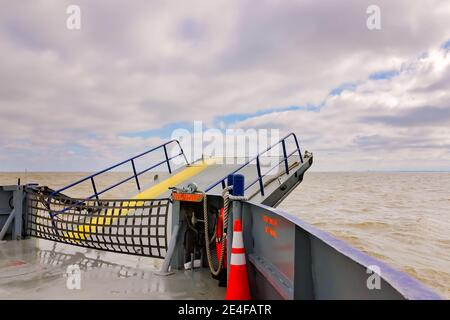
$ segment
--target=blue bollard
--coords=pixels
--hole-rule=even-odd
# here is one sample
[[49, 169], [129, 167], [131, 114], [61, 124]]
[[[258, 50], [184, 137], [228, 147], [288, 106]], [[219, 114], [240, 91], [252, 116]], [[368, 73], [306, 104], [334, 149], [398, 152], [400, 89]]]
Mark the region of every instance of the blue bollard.
[[233, 180], [234, 176], [233, 174], [229, 174], [227, 178], [227, 186], [232, 186], [233, 184]]
[[233, 181], [233, 186], [232, 195], [237, 196], [243, 196], [244, 194], [244, 176], [241, 174], [234, 174]]

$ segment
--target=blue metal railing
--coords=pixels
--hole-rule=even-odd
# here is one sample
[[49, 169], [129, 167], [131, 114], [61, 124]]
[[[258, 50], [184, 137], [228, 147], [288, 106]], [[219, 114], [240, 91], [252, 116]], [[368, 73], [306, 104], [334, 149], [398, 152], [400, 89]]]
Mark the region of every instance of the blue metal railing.
[[[298, 140], [295, 133], [290, 133], [283, 138], [243, 164], [243, 165], [208, 187], [205, 191], [206, 193], [221, 183], [223, 189], [226, 185], [225, 182], [229, 175], [237, 173], [242, 169], [247, 166], [254, 161], [256, 161], [257, 178], [244, 188], [244, 191], [248, 189], [256, 183], [259, 182], [260, 190], [261, 195], [264, 196], [264, 186], [263, 179], [269, 173], [279, 166], [282, 163], [284, 163], [285, 171], [286, 174], [289, 174], [289, 170], [288, 159], [297, 152], [299, 156], [302, 164], [304, 162], [302, 156]], [[272, 167], [262, 175], [261, 170], [260, 157], [272, 149], [276, 146], [282, 144], [283, 157], [281, 161], [276, 165]], [[296, 147], [291, 153], [287, 154], [286, 147], [286, 140], [291, 137], [293, 137]]]
[[[171, 175], [172, 169], [169, 161], [179, 156], [183, 156], [187, 166], [189, 163], [178, 140], [174, 139], [151, 149], [119, 163], [86, 177], [67, 186], [51, 193], [49, 199], [58, 194], [66, 191], [73, 187], [90, 180], [91, 182], [93, 193], [90, 197], [85, 198], [86, 200], [94, 198], [99, 199], [99, 195], [100, 195], [122, 184], [134, 179], [138, 190], [142, 190], [140, 185], [139, 176], [165, 163], [167, 163], [168, 170]], [[134, 174], [98, 192], [95, 180], [95, 178], [102, 174], [112, 170], [127, 163], [131, 163], [133, 173]], [[135, 160], [161, 148], [164, 150], [165, 159], [139, 172], [136, 171]], [[167, 147], [170, 144], [177, 144], [180, 150], [179, 153], [171, 157], [168, 156]]]
[[[90, 181], [92, 186], [93, 194], [84, 199], [87, 200], [94, 198], [99, 199], [100, 195], [122, 184], [134, 179], [138, 190], [141, 190], [141, 185], [139, 180], [139, 176], [157, 167], [166, 163], [169, 173], [172, 174], [172, 168], [169, 162], [176, 157], [183, 156], [187, 166], [189, 162], [178, 140], [174, 139], [133, 157], [116, 164], [110, 167], [95, 173], [51, 193], [48, 199], [49, 203], [53, 197], [72, 188], [86, 181]], [[223, 189], [226, 187], [226, 181], [229, 175], [237, 173], [242, 169], [254, 161], [256, 161], [257, 178], [245, 187], [245, 191], [256, 183], [259, 182], [261, 196], [264, 196], [264, 187], [263, 178], [265, 177], [282, 163], [284, 163], [285, 173], [289, 175], [289, 170], [288, 159], [292, 156], [297, 153], [300, 158], [301, 163], [304, 163], [297, 137], [294, 133], [290, 133], [276, 143], [272, 145], [248, 161], [213, 184], [206, 188], [205, 192], [209, 191], [221, 183]], [[112, 170], [129, 162], [131, 165], [133, 174], [130, 176], [99, 191], [95, 182], [95, 178], [102, 174]], [[281, 161], [263, 174], [261, 171], [260, 157], [281, 143], [283, 156]], [[139, 172], [136, 169], [135, 160], [161, 148], [164, 150], [165, 159]], [[167, 146], [174, 143], [178, 144], [180, 152], [172, 157], [168, 157]], [[286, 147], [286, 140], [291, 137], [294, 139], [296, 148], [288, 154]], [[53, 216], [59, 214], [55, 212], [50, 214]]]

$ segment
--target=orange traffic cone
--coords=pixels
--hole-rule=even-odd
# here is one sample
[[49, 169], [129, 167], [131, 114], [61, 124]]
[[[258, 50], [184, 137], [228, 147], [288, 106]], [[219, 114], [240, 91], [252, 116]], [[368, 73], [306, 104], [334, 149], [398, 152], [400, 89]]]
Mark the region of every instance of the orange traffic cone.
[[229, 264], [229, 272], [227, 288], [225, 299], [228, 300], [251, 300], [247, 269], [246, 264], [244, 244], [243, 243], [242, 227], [240, 219], [237, 219], [234, 224], [233, 238], [232, 241], [231, 258]]

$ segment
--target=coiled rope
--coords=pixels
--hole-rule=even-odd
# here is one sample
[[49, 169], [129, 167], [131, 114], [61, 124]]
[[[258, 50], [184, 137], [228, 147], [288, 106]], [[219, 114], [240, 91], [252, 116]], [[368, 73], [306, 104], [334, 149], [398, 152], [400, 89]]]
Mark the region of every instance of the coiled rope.
[[248, 199], [242, 196], [234, 196], [229, 194], [232, 189], [232, 185], [223, 189], [222, 195], [224, 203], [224, 210], [223, 233], [221, 241], [222, 245], [220, 255], [218, 262], [218, 266], [215, 270], [210, 248], [209, 229], [209, 224], [207, 206], [207, 199], [205, 191], [200, 191], [203, 195], [203, 206], [204, 218], [205, 236], [206, 250], [209, 268], [213, 276], [217, 276], [221, 272], [225, 254], [225, 242], [227, 238], [228, 223], [229, 217], [229, 213], [230, 201], [238, 200], [245, 201]]

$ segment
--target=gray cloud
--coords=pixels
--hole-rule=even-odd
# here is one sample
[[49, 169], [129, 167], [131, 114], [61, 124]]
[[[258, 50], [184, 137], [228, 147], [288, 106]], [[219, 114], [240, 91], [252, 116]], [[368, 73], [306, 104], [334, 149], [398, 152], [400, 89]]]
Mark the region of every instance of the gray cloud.
[[[124, 133], [139, 132], [157, 129], [171, 123], [201, 119], [211, 125], [217, 116], [238, 113], [251, 113], [263, 109], [320, 103], [332, 89], [346, 82], [362, 82], [375, 71], [399, 68], [405, 61], [441, 44], [450, 33], [448, 1], [377, 1], [382, 10], [383, 30], [372, 33], [365, 28], [365, 10], [370, 1], [351, 0], [346, 2], [305, 0], [299, 1], [163, 1], [136, 0], [131, 4], [121, 0], [76, 1], [82, 9], [82, 30], [70, 31], [65, 28], [66, 8], [73, 1], [55, 0], [24, 2], [2, 0], [0, 4], [0, 125], [0, 154], [23, 155], [6, 164], [5, 155], [0, 165], [0, 170], [31, 168], [34, 164], [28, 160], [39, 156], [45, 168], [52, 169], [54, 159], [72, 152], [70, 168], [88, 168], [89, 161], [84, 160], [89, 153], [92, 162], [104, 163], [157, 142], [158, 138], [135, 137], [121, 140]], [[297, 128], [317, 150], [334, 150], [336, 141], [331, 132], [337, 137], [347, 137], [342, 145], [347, 147], [356, 141], [346, 131], [358, 131], [371, 118], [375, 125], [389, 125], [390, 118], [410, 111], [377, 109], [377, 101], [363, 99], [348, 105], [329, 101], [323, 112], [314, 115], [299, 111], [276, 115], [254, 118], [253, 126], [279, 127], [286, 130]], [[439, 78], [423, 81], [422, 88], [415, 86], [415, 92], [408, 90], [411, 95], [429, 95], [445, 88], [446, 80]], [[442, 94], [434, 103], [416, 106], [432, 105], [438, 108], [447, 108], [448, 97]], [[342, 119], [350, 128], [341, 128], [333, 119]], [[365, 90], [386, 92], [384, 88], [367, 86]], [[104, 155], [98, 156], [95, 151], [104, 148]], [[392, 87], [394, 97], [402, 96]], [[341, 117], [341, 109], [349, 114]], [[64, 160], [59, 167], [64, 171]]]
[[363, 135], [358, 135], [354, 140], [354, 146], [361, 150], [379, 151], [383, 151], [390, 152], [394, 150], [415, 149], [421, 149], [425, 150], [430, 149], [446, 149], [450, 148], [450, 144], [442, 144], [438, 143], [434, 140], [426, 137], [424, 138], [414, 136], [410, 136], [394, 137], [387, 135], [378, 134], [369, 136]]
[[343, 91], [340, 95], [328, 97], [319, 111], [313, 112], [304, 110], [281, 112], [249, 119], [234, 125], [246, 128], [268, 125], [275, 126], [298, 132], [302, 143], [302, 147], [316, 152], [317, 160], [314, 168], [321, 170], [394, 170], [403, 169], [450, 170], [450, 109], [448, 105], [450, 98], [450, 92], [439, 89], [431, 90], [423, 90], [423, 88], [432, 88], [434, 83], [440, 83], [447, 75], [450, 68], [450, 55], [444, 50], [435, 47], [426, 58], [415, 58], [403, 62], [398, 75], [390, 79], [360, 81], [353, 91]]
[[361, 121], [369, 123], [381, 123], [393, 126], [404, 127], [418, 126], [427, 125], [447, 125], [450, 121], [450, 107], [446, 107], [442, 108], [438, 107], [421, 107], [413, 109], [403, 110], [398, 113], [399, 114], [393, 115], [371, 116], [361, 118]]

